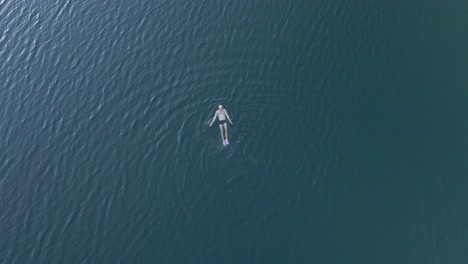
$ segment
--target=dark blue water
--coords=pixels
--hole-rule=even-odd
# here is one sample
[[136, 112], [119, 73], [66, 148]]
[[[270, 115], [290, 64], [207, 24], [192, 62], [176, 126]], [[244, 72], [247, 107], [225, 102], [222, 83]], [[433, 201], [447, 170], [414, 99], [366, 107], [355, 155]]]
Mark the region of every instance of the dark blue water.
[[[468, 48], [468, 5], [459, 1], [311, 1], [263, 0], [243, 1], [121, 1], [0, 1], [0, 263], [8, 263], [432, 263], [468, 263], [468, 153]], [[219, 103], [225, 105], [235, 125], [229, 125], [230, 145], [223, 148], [218, 127], [208, 125]]]

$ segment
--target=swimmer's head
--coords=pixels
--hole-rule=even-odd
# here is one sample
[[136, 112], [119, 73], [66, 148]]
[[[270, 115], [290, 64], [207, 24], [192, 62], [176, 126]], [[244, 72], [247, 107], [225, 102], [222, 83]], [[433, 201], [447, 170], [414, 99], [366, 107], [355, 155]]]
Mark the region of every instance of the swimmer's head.
[[223, 107], [224, 106], [220, 105], [218, 106], [219, 110], [223, 109]]

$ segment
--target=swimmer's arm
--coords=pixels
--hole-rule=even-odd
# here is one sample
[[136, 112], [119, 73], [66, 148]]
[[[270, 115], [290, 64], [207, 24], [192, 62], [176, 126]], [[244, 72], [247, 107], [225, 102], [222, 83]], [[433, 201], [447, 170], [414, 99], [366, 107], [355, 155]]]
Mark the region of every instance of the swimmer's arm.
[[212, 125], [216, 118], [218, 113], [218, 109], [215, 113], [215, 114], [213, 118], [213, 119], [209, 125], [209, 126], [213, 126]]
[[226, 110], [224, 111], [226, 115], [226, 116], [231, 124], [233, 124]]

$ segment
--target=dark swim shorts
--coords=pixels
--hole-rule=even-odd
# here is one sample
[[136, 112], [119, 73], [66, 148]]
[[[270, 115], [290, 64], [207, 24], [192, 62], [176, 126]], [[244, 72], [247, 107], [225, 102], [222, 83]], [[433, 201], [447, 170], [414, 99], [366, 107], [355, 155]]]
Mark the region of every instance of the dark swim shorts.
[[226, 123], [226, 120], [220, 120], [218, 121], [219, 125], [222, 125]]

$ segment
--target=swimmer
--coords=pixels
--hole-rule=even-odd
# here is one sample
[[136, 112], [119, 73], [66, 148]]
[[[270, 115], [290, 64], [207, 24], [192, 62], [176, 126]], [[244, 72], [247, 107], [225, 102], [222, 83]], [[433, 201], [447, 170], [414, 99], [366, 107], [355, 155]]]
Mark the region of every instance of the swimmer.
[[231, 124], [233, 124], [225, 108], [224, 110], [222, 105], [219, 105], [217, 110], [216, 111], [212, 121], [209, 125], [211, 127], [214, 122], [217, 116], [218, 118], [218, 122], [223, 142], [224, 147], [225, 146], [229, 144], [228, 137], [228, 132], [227, 128], [226, 117]]

